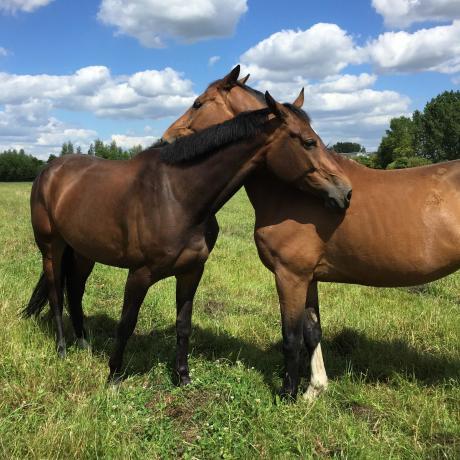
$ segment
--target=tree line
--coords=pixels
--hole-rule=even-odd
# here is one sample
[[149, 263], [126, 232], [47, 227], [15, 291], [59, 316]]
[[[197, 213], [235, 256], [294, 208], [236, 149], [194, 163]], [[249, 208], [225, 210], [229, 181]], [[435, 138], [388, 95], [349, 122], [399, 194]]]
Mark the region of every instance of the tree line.
[[[51, 153], [46, 161], [40, 160], [29, 154], [25, 153], [24, 149], [10, 149], [0, 153], [0, 181], [32, 181], [46, 164], [58, 157]], [[142, 146], [138, 145], [128, 149], [124, 149], [117, 145], [116, 140], [109, 143], [105, 143], [97, 138], [89, 147], [87, 154], [97, 156], [102, 158], [118, 160], [124, 160], [129, 159], [136, 155], [143, 150]], [[76, 153], [83, 153], [81, 147], [74, 145], [71, 141], [63, 143], [59, 156]]]

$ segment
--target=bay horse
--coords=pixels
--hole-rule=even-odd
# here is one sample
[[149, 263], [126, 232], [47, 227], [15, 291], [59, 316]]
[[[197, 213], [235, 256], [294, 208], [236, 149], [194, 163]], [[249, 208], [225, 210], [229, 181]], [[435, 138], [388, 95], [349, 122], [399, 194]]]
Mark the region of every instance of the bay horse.
[[[403, 170], [386, 171], [370, 169], [342, 156], [330, 153], [352, 183], [353, 199], [345, 214], [330, 213], [317, 198], [280, 181], [268, 171], [260, 170], [245, 181], [246, 192], [255, 211], [254, 237], [261, 261], [275, 276], [280, 302], [283, 330], [283, 344], [287, 373], [283, 387], [295, 396], [297, 390], [299, 353], [303, 341], [310, 355], [311, 376], [309, 386], [303, 397], [311, 399], [327, 388], [328, 381], [321, 350], [321, 330], [317, 282], [340, 282], [382, 287], [410, 286], [429, 282], [450, 274], [460, 268], [460, 160]], [[247, 77], [240, 81], [233, 79], [231, 85], [226, 78], [213, 82], [185, 113], [164, 132], [163, 141], [169, 142], [231, 118], [244, 111], [257, 109], [266, 106], [261, 93], [246, 85]], [[300, 111], [304, 101], [303, 88], [293, 105]], [[321, 142], [312, 130], [309, 136], [312, 142]], [[232, 71], [239, 72], [238, 66]]]
[[115, 345], [109, 361], [111, 381], [119, 381], [125, 346], [135, 327], [140, 307], [150, 286], [165, 277], [175, 276], [177, 280], [177, 344], [176, 369], [181, 385], [190, 382], [187, 359], [192, 302], [208, 256], [214, 245], [219, 230], [214, 215], [240, 187], [249, 174], [264, 165], [281, 179], [324, 196], [327, 201], [343, 209], [349, 205], [350, 185], [324, 147], [311, 149], [301, 120], [267, 93], [265, 97], [267, 108], [245, 113], [162, 148], [149, 148], [128, 161], [110, 161], [86, 155], [66, 155], [55, 160], [40, 173], [33, 184], [31, 194], [31, 217], [35, 239], [43, 257], [43, 272], [24, 312], [25, 317], [39, 313], [48, 300], [56, 322], [58, 355], [64, 356], [66, 349], [62, 320], [64, 281], [67, 289], [70, 316], [80, 345], [86, 345], [81, 302], [87, 278], [96, 262], [128, 269], [122, 313], [117, 330]]

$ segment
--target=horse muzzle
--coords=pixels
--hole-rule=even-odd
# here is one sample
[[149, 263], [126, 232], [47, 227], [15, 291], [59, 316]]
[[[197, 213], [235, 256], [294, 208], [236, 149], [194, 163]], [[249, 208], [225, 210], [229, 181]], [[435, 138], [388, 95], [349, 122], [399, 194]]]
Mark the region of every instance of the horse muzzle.
[[340, 210], [344, 211], [349, 208], [352, 196], [352, 188], [348, 188], [338, 193], [328, 193], [325, 199], [325, 206], [330, 209]]

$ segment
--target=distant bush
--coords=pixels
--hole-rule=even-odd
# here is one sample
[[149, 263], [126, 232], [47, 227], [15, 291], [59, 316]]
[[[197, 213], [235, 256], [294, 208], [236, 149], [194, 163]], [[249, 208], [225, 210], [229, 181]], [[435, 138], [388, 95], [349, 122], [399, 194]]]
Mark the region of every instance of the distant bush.
[[24, 150], [8, 150], [0, 154], [0, 181], [30, 181], [34, 179], [43, 167], [44, 162], [30, 155], [25, 154]]
[[392, 162], [388, 164], [387, 169], [397, 169], [408, 168], [430, 164], [431, 164], [431, 161], [425, 158], [419, 157], [401, 157]]

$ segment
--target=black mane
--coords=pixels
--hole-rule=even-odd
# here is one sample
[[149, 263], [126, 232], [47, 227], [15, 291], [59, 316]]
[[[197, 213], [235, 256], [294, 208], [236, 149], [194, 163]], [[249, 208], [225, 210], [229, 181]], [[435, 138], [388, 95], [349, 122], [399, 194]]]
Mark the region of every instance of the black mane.
[[234, 118], [223, 123], [215, 125], [197, 133], [177, 139], [174, 143], [161, 147], [160, 153], [160, 157], [163, 162], [171, 164], [181, 163], [212, 154], [226, 145], [253, 137], [261, 133], [263, 124], [267, 121], [270, 113], [269, 109], [262, 109], [257, 111], [245, 112], [240, 114]]

